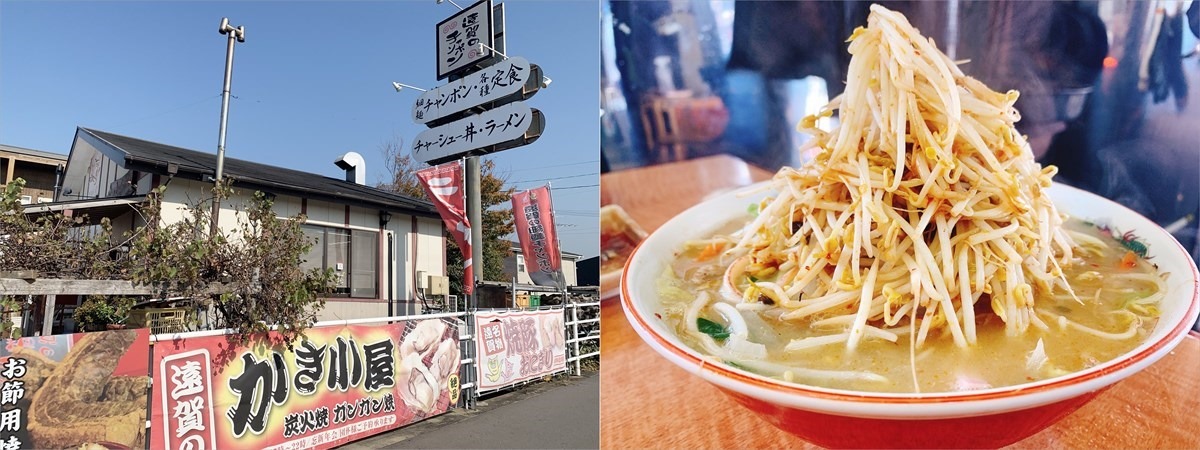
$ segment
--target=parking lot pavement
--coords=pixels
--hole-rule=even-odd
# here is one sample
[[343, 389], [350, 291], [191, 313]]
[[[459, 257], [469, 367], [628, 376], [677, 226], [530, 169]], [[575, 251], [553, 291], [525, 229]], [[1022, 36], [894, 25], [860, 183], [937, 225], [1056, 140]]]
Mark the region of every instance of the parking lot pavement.
[[593, 449], [599, 447], [599, 372], [591, 372], [579, 377], [570, 377], [532, 384], [504, 394], [480, 399], [476, 410], [457, 409], [422, 422], [340, 447], [344, 450], [390, 449], [432, 449], [439, 448], [472, 449], [522, 448], [537, 449]]

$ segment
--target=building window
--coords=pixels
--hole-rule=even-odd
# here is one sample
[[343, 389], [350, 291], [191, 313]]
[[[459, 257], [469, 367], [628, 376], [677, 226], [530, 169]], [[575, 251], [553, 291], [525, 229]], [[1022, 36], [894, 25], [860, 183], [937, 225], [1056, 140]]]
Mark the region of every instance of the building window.
[[302, 226], [305, 236], [316, 241], [301, 266], [304, 269], [332, 269], [336, 278], [334, 295], [356, 298], [378, 298], [378, 232], [306, 225]]
[[517, 272], [520, 273], [525, 273], [526, 271], [525, 263], [524, 259], [522, 255], [516, 255], [517, 268]]

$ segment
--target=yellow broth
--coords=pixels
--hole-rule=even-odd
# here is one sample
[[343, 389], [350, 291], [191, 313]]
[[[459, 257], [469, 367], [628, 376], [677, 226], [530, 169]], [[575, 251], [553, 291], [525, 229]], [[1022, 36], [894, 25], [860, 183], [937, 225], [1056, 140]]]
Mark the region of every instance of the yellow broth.
[[[944, 328], [932, 334], [922, 347], [911, 350], [910, 334], [902, 334], [895, 344], [882, 339], [863, 339], [856, 350], [848, 351], [844, 342], [789, 352], [783, 348], [792, 339], [835, 334], [847, 331], [844, 327], [813, 328], [811, 319], [779, 321], [756, 312], [742, 311], [749, 328], [749, 340], [767, 346], [767, 363], [803, 369], [870, 372], [885, 377], [887, 381], [845, 381], [809, 378], [775, 370], [751, 370], [760, 374], [814, 386], [872, 392], [915, 392], [912, 354], [920, 392], [947, 392], [1007, 386], [1058, 376], [1100, 364], [1136, 347], [1145, 339], [1157, 319], [1157, 307], [1131, 303], [1157, 292], [1153, 281], [1121, 279], [1125, 273], [1157, 273], [1152, 265], [1138, 257], [1134, 268], [1122, 268], [1122, 262], [1132, 261], [1119, 238], [1102, 234], [1094, 228], [1072, 219], [1066, 227], [1100, 238], [1108, 246], [1097, 255], [1083, 253], [1076, 263], [1062, 268], [1082, 304], [1060, 292], [1050, 295], [1044, 292], [1035, 292], [1035, 307], [1054, 314], [1042, 317], [1049, 330], [1031, 327], [1021, 336], [1006, 336], [1003, 322], [987, 306], [990, 302], [985, 294], [976, 304], [977, 343], [964, 349], [956, 346]], [[671, 267], [658, 281], [667, 314], [663, 318], [690, 347], [705, 354], [699, 338], [688, 332], [683, 321], [687, 306], [704, 290], [720, 302], [718, 290], [729, 262], [714, 258], [698, 263], [699, 248], [681, 252]], [[1141, 322], [1135, 335], [1126, 339], [1105, 339], [1059, 324], [1058, 315], [1092, 329], [1117, 334], [1130, 330], [1132, 322]], [[1027, 361], [1041, 338], [1048, 361], [1036, 369], [1027, 368]], [[710, 303], [699, 316], [722, 325], [726, 322]], [[890, 330], [909, 329], [907, 320]], [[1137, 319], [1115, 311], [1132, 311]], [[724, 361], [743, 368], [748, 367], [735, 361]], [[725, 232], [734, 231], [733, 224]]]

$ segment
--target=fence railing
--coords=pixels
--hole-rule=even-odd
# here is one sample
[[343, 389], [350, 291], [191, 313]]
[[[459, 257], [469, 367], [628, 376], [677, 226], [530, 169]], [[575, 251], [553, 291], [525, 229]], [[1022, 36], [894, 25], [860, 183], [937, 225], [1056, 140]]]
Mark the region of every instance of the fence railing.
[[567, 359], [568, 365], [572, 367], [574, 375], [578, 376], [582, 374], [582, 361], [591, 358], [599, 359], [600, 320], [599, 316], [600, 308], [600, 301], [588, 303], [569, 303], [563, 306], [569, 310], [567, 321], [565, 322], [567, 334], [566, 344], [568, 348], [568, 355]]

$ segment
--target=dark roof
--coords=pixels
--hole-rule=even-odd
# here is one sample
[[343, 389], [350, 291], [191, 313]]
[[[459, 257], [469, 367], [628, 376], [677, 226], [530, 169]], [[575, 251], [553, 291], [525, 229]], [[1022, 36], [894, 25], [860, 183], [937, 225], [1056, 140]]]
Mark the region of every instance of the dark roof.
[[[438, 216], [433, 203], [330, 177], [227, 157], [224, 161], [224, 175], [235, 180], [235, 186], [247, 186], [278, 194], [287, 194], [367, 207], [375, 207], [434, 217]], [[215, 176], [216, 155], [81, 127], [81, 130], [107, 143], [124, 154], [123, 166], [127, 169], [166, 175], [171, 165], [177, 166], [176, 176], [203, 180], [207, 176]]]
[[67, 156], [61, 154], [43, 151], [20, 147], [2, 144], [0, 144], [0, 152], [5, 152], [25, 155], [61, 161], [66, 162]]

